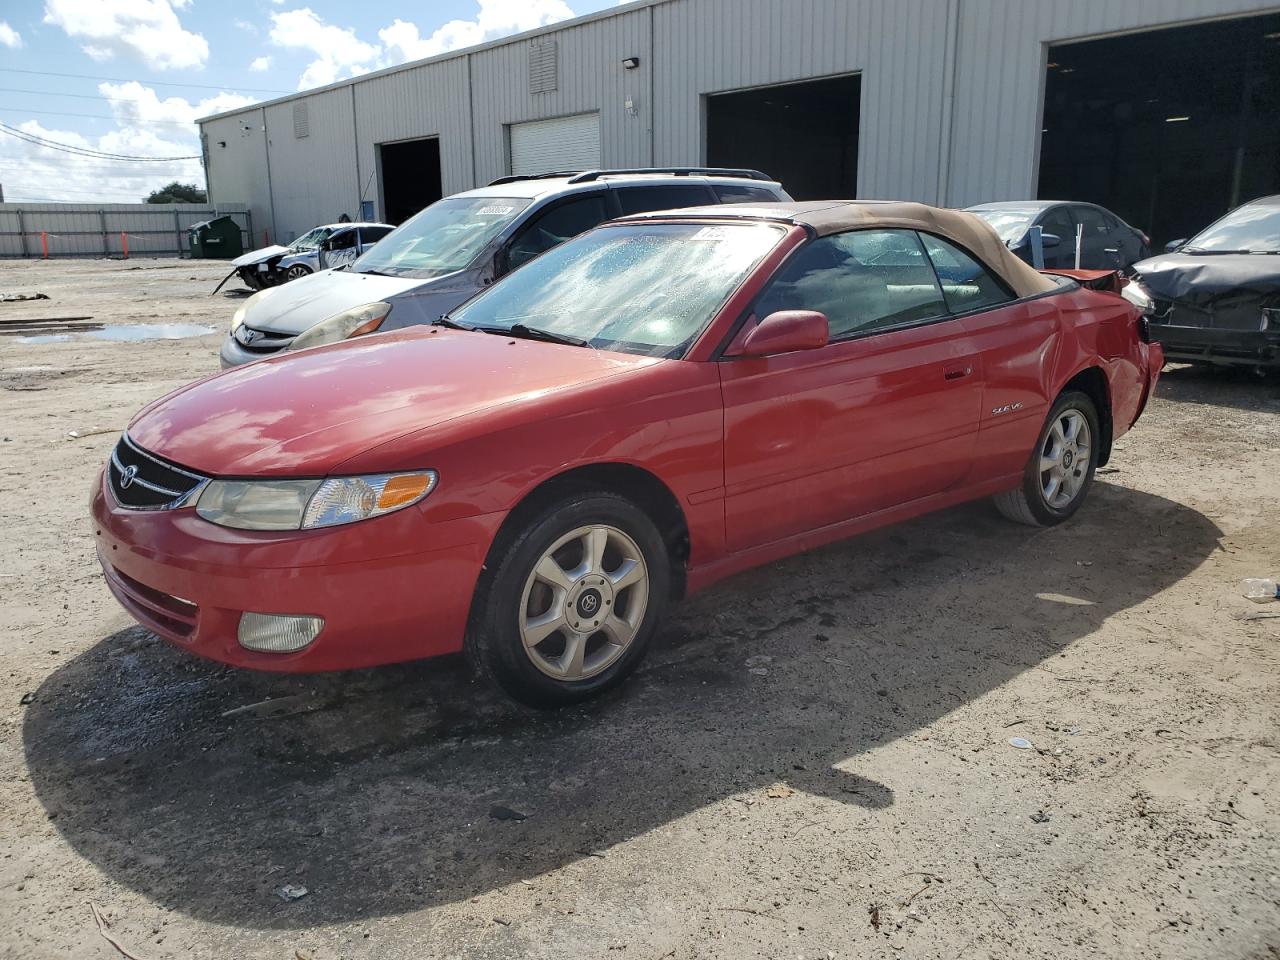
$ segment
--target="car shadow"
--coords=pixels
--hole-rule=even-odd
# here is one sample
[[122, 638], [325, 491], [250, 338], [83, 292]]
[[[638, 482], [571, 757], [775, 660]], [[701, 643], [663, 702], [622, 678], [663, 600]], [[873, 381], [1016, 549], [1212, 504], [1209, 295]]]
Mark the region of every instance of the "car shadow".
[[1163, 372], [1157, 385], [1156, 397], [1167, 401], [1229, 407], [1245, 410], [1274, 413], [1280, 400], [1280, 371], [1262, 377], [1249, 368], [1202, 365], [1170, 364]]
[[[468, 898], [594, 855], [730, 796], [746, 797], [779, 782], [869, 810], [892, 806], [896, 787], [851, 773], [860, 754], [918, 730], [1047, 660], [1115, 615], [1177, 582], [1213, 552], [1221, 532], [1205, 517], [1175, 502], [1100, 482], [1074, 522], [1045, 532], [1014, 526], [980, 503], [913, 521], [743, 574], [680, 607], [643, 669], [621, 689], [587, 706], [545, 714], [516, 708], [471, 679], [460, 658], [337, 675], [295, 678], [234, 671], [194, 660], [135, 627], [113, 634], [48, 677], [25, 712], [24, 743], [33, 788], [63, 839], [111, 879], [170, 909], [209, 921], [258, 928], [297, 928], [395, 914]], [[273, 892], [286, 883], [306, 885], [311, 895], [287, 905]]]

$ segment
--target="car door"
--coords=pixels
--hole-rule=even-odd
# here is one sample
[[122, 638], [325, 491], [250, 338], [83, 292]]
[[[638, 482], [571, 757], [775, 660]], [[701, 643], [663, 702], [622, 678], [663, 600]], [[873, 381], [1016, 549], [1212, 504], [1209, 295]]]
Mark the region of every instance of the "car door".
[[1107, 218], [1100, 209], [1086, 205], [1076, 205], [1072, 207], [1072, 215], [1081, 228], [1082, 246], [1081, 267], [1085, 269], [1105, 270], [1118, 269], [1121, 265], [1121, 257], [1116, 238]]
[[1074, 267], [1076, 234], [1076, 225], [1067, 208], [1060, 205], [1049, 208], [1037, 221], [1044, 234], [1050, 234], [1059, 237], [1059, 243], [1055, 246], [1044, 246], [1045, 268], [1069, 269]]
[[552, 202], [532, 212], [524, 223], [519, 226], [499, 256], [501, 274], [513, 270], [542, 253], [614, 216], [606, 189], [588, 193], [579, 193]]
[[1062, 322], [1053, 296], [1019, 299], [974, 255], [945, 239], [925, 234], [923, 241], [938, 274], [947, 303], [967, 333], [972, 347], [981, 357], [982, 380], [979, 427], [970, 482], [977, 483], [1016, 474], [1023, 469], [1047, 413], [1050, 399], [1047, 379], [1058, 349]]
[[756, 299], [748, 325], [777, 310], [804, 309], [823, 311], [830, 324], [830, 343], [820, 349], [762, 358], [728, 357], [719, 364], [725, 408], [725, 506], [728, 549], [739, 551], [938, 493], [957, 484], [970, 470], [979, 414], [982, 375], [964, 328], [949, 315], [939, 284], [916, 233], [906, 230], [864, 230], [811, 240], [788, 260]]

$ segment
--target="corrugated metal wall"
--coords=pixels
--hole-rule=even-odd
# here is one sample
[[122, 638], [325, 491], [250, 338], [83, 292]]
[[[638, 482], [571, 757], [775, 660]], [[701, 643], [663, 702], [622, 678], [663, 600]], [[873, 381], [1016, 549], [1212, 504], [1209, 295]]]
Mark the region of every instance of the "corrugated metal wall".
[[[555, 40], [558, 69], [555, 91], [530, 92], [530, 35], [366, 77], [204, 123], [213, 198], [250, 202], [258, 226], [282, 241], [343, 212], [358, 214], [359, 200], [377, 198], [376, 143], [438, 135], [444, 193], [455, 192], [508, 173], [508, 127], [512, 123], [599, 111], [602, 161], [606, 166], [689, 165], [705, 162], [705, 101], [707, 94], [852, 72], [861, 75], [861, 125], [858, 164], [859, 195], [870, 198], [907, 198], [958, 206], [987, 199], [1035, 195], [1045, 56], [1047, 44], [1193, 20], [1280, 9], [1280, 4], [1241, 0], [814, 0], [657, 0], [536, 33], [539, 40]], [[293, 103], [307, 102], [310, 136], [293, 137]], [[640, 68], [627, 70], [620, 61], [639, 56]]]
[[242, 228], [242, 239], [248, 242], [248, 204], [226, 203], [215, 208], [206, 204], [92, 204], [0, 202], [0, 257], [42, 257], [42, 235], [50, 257], [88, 257], [121, 256], [125, 240], [119, 235], [126, 232], [130, 256], [175, 256], [188, 248], [187, 227], [220, 215], [231, 215]]

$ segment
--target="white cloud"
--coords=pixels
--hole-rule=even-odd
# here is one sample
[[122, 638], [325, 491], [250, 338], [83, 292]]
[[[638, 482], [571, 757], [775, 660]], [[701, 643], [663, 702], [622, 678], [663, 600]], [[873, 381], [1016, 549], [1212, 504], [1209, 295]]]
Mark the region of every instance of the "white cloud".
[[[0, 137], [0, 168], [4, 169], [6, 195], [16, 198], [47, 198], [71, 201], [138, 202], [153, 190], [175, 180], [203, 185], [203, 170], [199, 159], [145, 163], [89, 158], [30, 144], [13, 137]], [[55, 142], [123, 155], [163, 157], [200, 155], [198, 132], [194, 119], [254, 102], [251, 98], [224, 92], [194, 103], [179, 97], [159, 97], [153, 89], [136, 82], [102, 83], [98, 87], [116, 121], [115, 128], [99, 136], [87, 136], [71, 131], [46, 128], [34, 120], [17, 124], [20, 130]]]
[[153, 69], [202, 68], [209, 57], [209, 47], [204, 37], [183, 28], [174, 10], [185, 6], [189, 0], [54, 0], [46, 0], [44, 22], [60, 27], [71, 37], [82, 41], [82, 50], [95, 60], [105, 60], [120, 56], [128, 56], [138, 59]]
[[11, 49], [19, 49], [23, 44], [20, 34], [16, 31], [5, 21], [0, 21], [0, 44]]
[[270, 56], [261, 56], [254, 59], [250, 64], [248, 69], [252, 72], [263, 72], [270, 69], [272, 60]]
[[398, 19], [378, 33], [384, 47], [384, 62], [390, 64], [423, 58], [572, 18], [575, 12], [562, 0], [478, 0], [479, 11], [475, 19], [448, 21], [427, 37], [422, 37], [416, 24]]
[[271, 14], [272, 26], [269, 35], [270, 42], [279, 48], [307, 50], [317, 57], [304, 71], [299, 81], [299, 90], [331, 83], [345, 75], [351, 76], [368, 71], [377, 60], [380, 48], [359, 39], [353, 30], [328, 24], [311, 9], [305, 7]]

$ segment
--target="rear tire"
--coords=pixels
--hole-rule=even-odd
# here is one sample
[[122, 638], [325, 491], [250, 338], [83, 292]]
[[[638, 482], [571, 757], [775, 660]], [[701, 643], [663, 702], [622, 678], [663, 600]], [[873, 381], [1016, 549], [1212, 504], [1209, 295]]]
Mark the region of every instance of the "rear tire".
[[671, 561], [663, 539], [650, 517], [629, 500], [603, 490], [575, 493], [545, 507], [513, 534], [502, 534], [490, 555], [490, 573], [477, 588], [466, 649], [477, 667], [514, 699], [534, 707], [554, 707], [578, 702], [600, 694], [622, 682], [641, 662], [664, 615], [670, 597]]
[[1101, 430], [1097, 408], [1089, 395], [1079, 391], [1068, 391], [1059, 396], [1052, 407], [1025, 468], [1022, 484], [1017, 488], [996, 495], [993, 500], [997, 508], [1006, 518], [1022, 524], [1045, 527], [1055, 525], [1069, 519], [1082, 505], [1092, 484], [1100, 450]]

